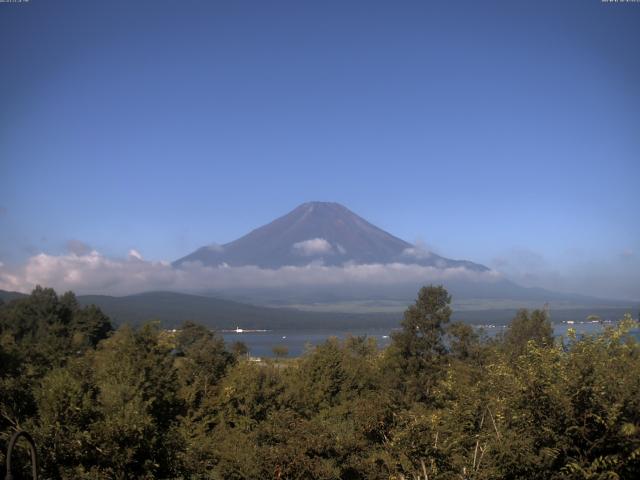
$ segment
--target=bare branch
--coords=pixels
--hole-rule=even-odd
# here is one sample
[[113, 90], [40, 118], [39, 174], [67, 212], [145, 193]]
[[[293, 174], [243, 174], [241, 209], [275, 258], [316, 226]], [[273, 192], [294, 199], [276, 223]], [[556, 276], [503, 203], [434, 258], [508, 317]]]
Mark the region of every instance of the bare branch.
[[488, 411], [493, 424], [494, 429], [496, 433], [497, 437], [498, 440], [501, 441], [501, 439], [499, 431], [498, 431], [496, 423], [492, 414], [488, 406], [487, 407], [487, 411]]
[[420, 458], [420, 461], [422, 469], [425, 479], [425, 480], [429, 480], [425, 464], [422, 458]]

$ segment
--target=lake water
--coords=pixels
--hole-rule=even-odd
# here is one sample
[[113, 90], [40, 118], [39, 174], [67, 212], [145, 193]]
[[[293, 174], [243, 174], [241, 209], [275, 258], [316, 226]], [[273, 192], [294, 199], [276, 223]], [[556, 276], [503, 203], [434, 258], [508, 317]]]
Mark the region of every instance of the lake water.
[[263, 332], [245, 332], [241, 333], [223, 332], [222, 335], [226, 343], [240, 341], [246, 344], [249, 349], [249, 354], [254, 357], [274, 357], [272, 350], [274, 346], [287, 346], [289, 357], [300, 356], [308, 346], [314, 346], [322, 343], [331, 337], [343, 339], [349, 336], [366, 336], [375, 338], [380, 347], [388, 346], [390, 340], [389, 336], [391, 329], [372, 329], [368, 330], [337, 331], [333, 330], [275, 330]]
[[[288, 350], [288, 357], [300, 356], [308, 346], [314, 346], [322, 343], [331, 337], [343, 339], [349, 335], [356, 336], [366, 336], [375, 338], [379, 347], [387, 347], [391, 341], [390, 336], [393, 329], [370, 329], [366, 330], [338, 331], [334, 330], [275, 330], [260, 332], [245, 332], [241, 333], [229, 332], [222, 332], [223, 339], [229, 344], [238, 341], [245, 343], [249, 349], [249, 354], [254, 357], [274, 357], [272, 349], [276, 346], [285, 346]], [[574, 328], [578, 335], [596, 333], [603, 329], [599, 323], [580, 323], [570, 324], [562, 323], [554, 325], [554, 333], [558, 336], [566, 336], [568, 328]], [[496, 335], [504, 330], [505, 326], [483, 326], [486, 333], [490, 336]], [[637, 331], [634, 336], [638, 337]]]

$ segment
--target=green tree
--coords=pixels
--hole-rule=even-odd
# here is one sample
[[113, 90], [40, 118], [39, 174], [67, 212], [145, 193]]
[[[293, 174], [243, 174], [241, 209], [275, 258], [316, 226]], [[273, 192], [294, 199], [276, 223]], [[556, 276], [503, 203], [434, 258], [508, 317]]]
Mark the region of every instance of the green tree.
[[525, 352], [528, 342], [532, 341], [539, 346], [552, 346], [554, 342], [553, 328], [545, 310], [534, 310], [530, 313], [527, 309], [522, 309], [517, 312], [515, 317], [508, 326], [504, 336], [504, 340], [505, 346], [510, 353], [515, 356], [521, 355]]
[[461, 322], [456, 322], [449, 325], [446, 331], [448, 339], [450, 353], [453, 357], [463, 361], [478, 362], [481, 360], [482, 352], [480, 341], [480, 335], [476, 332], [472, 326]]
[[174, 460], [177, 452], [171, 444], [171, 428], [181, 408], [181, 402], [178, 396], [178, 375], [173, 366], [173, 359], [168, 348], [159, 343], [159, 332], [156, 326], [148, 324], [136, 330], [126, 326], [122, 327], [110, 338], [100, 343], [93, 357], [93, 368], [99, 419], [92, 423], [90, 432], [95, 442], [97, 452], [95, 465], [114, 478], [146, 478], [169, 477], [174, 475]]
[[387, 352], [388, 356], [389, 377], [393, 388], [403, 392], [409, 401], [422, 401], [430, 399], [434, 387], [442, 375], [447, 351], [444, 343], [445, 327], [449, 321], [452, 312], [450, 307], [451, 297], [443, 286], [429, 286], [421, 288], [415, 303], [406, 310], [401, 324], [402, 330], [392, 335], [392, 343]]
[[227, 351], [223, 339], [206, 327], [190, 322], [186, 322], [179, 331], [176, 340], [176, 349], [183, 354], [177, 357], [175, 363], [179, 376], [180, 394], [189, 409], [198, 409], [203, 401], [215, 394], [215, 387], [231, 365], [236, 361], [233, 354]]
[[106, 338], [112, 329], [108, 318], [95, 307], [80, 307], [73, 293], [68, 292], [59, 297], [54, 290], [37, 286], [28, 297], [13, 300], [0, 306], [0, 431], [0, 450], [4, 450], [4, 442], [12, 430], [22, 427], [37, 416], [37, 404], [35, 392], [41, 380], [53, 369], [60, 368], [87, 349], [91, 349], [102, 339]]

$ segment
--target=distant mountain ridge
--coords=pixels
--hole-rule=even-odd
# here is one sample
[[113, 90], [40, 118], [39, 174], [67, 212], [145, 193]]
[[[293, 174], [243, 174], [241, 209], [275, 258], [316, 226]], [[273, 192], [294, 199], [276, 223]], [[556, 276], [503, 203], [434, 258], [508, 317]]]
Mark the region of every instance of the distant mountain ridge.
[[[402, 315], [401, 311], [359, 313], [335, 312], [314, 312], [288, 308], [271, 308], [204, 296], [162, 291], [156, 291], [120, 297], [103, 295], [78, 295], [78, 301], [82, 306], [95, 304], [117, 324], [140, 324], [152, 320], [158, 320], [164, 328], [176, 328], [188, 319], [215, 329], [252, 328], [281, 329], [294, 328], [300, 330], [334, 329], [338, 331], [348, 331], [352, 329], [385, 328], [397, 327]], [[551, 311], [552, 320], [556, 322], [571, 320], [582, 321], [590, 314], [596, 314], [605, 319], [620, 319], [624, 313], [639, 308], [629, 307], [613, 306], [589, 307], [577, 307]], [[517, 308], [508, 308], [481, 310], [458, 310], [454, 309], [453, 320], [484, 324], [491, 323], [503, 324], [509, 321], [516, 314]], [[0, 304], [26, 298], [27, 294], [0, 290]]]
[[200, 262], [204, 265], [213, 266], [224, 264], [231, 266], [255, 265], [264, 268], [279, 268], [285, 266], [302, 266], [313, 262], [333, 266], [347, 263], [364, 264], [383, 264], [394, 263], [415, 264], [441, 268], [462, 267], [475, 271], [488, 271], [487, 267], [470, 261], [449, 259], [424, 250], [377, 227], [340, 204], [332, 202], [308, 202], [299, 206], [287, 214], [250, 232], [239, 239], [223, 245], [204, 246], [190, 254], [175, 261], [173, 265], [178, 267], [189, 262]]
[[[364, 314], [340, 312], [312, 312], [288, 308], [272, 308], [205, 296], [165, 291], [152, 291], [138, 294], [122, 296], [96, 295], [78, 295], [77, 299], [81, 306], [96, 305], [117, 325], [126, 324], [139, 325], [149, 321], [159, 321], [164, 328], [176, 328], [186, 321], [193, 321], [214, 329], [255, 328], [280, 329], [293, 328], [302, 330], [324, 328], [339, 329], [389, 327], [397, 325], [401, 316], [400, 312], [374, 313]], [[27, 298], [28, 294], [0, 290], [0, 304]]]

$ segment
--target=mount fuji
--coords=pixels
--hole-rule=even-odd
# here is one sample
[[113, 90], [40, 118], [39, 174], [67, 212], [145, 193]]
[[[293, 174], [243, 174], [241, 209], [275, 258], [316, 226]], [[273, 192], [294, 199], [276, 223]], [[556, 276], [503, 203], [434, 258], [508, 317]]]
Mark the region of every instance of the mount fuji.
[[199, 262], [207, 266], [216, 266], [224, 264], [231, 266], [243, 266], [250, 265], [272, 269], [288, 266], [300, 266], [312, 263], [330, 266], [349, 264], [388, 264], [392, 263], [411, 264], [441, 268], [463, 267], [477, 272], [488, 271], [487, 267], [470, 261], [448, 259], [409, 243], [373, 225], [341, 204], [329, 202], [308, 202], [299, 206], [287, 214], [227, 244], [205, 246], [174, 262], [174, 267], [190, 262]]

